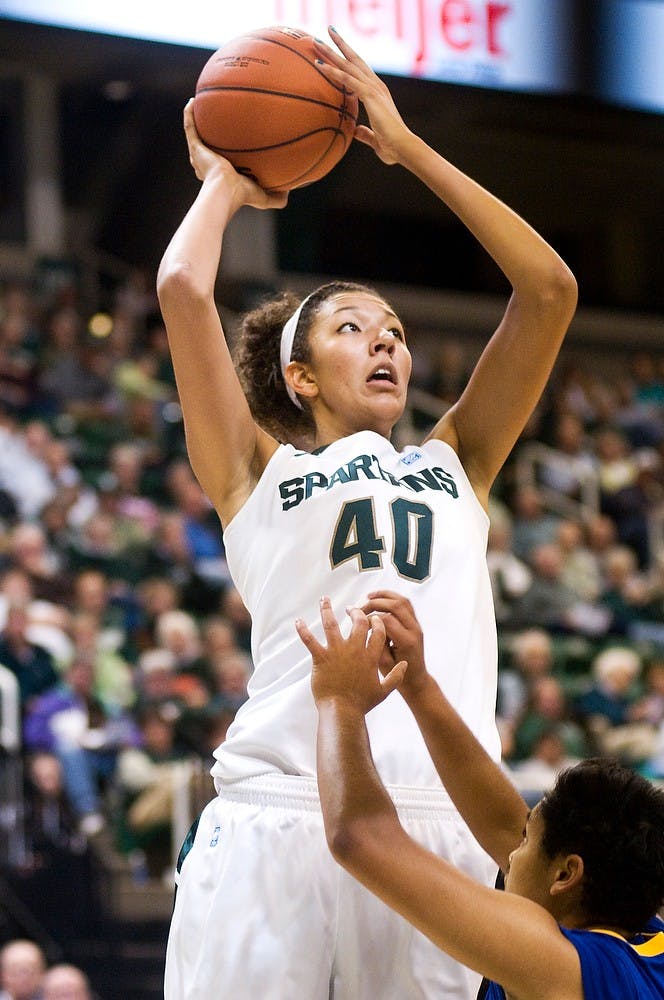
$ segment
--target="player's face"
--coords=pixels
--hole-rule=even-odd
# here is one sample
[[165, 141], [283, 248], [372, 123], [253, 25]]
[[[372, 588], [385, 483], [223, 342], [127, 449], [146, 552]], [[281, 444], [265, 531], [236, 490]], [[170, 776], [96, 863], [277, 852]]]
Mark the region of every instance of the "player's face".
[[315, 394], [311, 400], [318, 429], [343, 435], [364, 429], [375, 430], [387, 436], [403, 413], [412, 364], [402, 324], [391, 308], [380, 298], [367, 293], [348, 292], [337, 295], [326, 301], [319, 311], [310, 334], [311, 361], [310, 370], [315, 383]]
[[554, 879], [558, 866], [555, 859], [549, 858], [542, 848], [543, 822], [537, 805], [531, 812], [528, 818], [521, 843], [510, 855], [508, 870], [505, 874], [505, 887], [506, 891], [528, 898], [548, 909], [552, 906], [549, 889]]

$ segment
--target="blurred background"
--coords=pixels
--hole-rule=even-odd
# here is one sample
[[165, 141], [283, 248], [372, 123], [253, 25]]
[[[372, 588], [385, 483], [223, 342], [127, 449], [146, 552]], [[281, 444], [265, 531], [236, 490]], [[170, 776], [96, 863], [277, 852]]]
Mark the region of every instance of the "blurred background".
[[[384, 77], [406, 122], [430, 144], [516, 209], [560, 252], [577, 276], [581, 301], [550, 385], [495, 488], [489, 556], [500, 634], [499, 713], [506, 765], [525, 794], [537, 797], [564, 762], [590, 752], [612, 753], [659, 781], [664, 773], [664, 253], [664, 0], [253, 0], [232, 11], [204, 0], [165, 10], [146, 0], [102, 10], [73, 0], [0, 0], [0, 945], [29, 940], [36, 984], [42, 967], [72, 962], [88, 976], [89, 996], [146, 1000], [159, 996], [176, 853], [192, 819], [210, 795], [210, 755], [245, 696], [251, 671], [250, 622], [226, 572], [221, 527], [187, 464], [179, 405], [153, 285], [161, 253], [197, 191], [182, 131], [182, 110], [210, 53], [230, 38], [257, 27], [286, 23], [323, 37], [330, 20]], [[454, 400], [504, 308], [508, 290], [500, 273], [444, 206], [397, 166], [388, 168], [357, 143], [326, 179], [292, 193], [283, 212], [238, 214], [227, 237], [217, 299], [231, 341], [241, 312], [277, 288], [306, 292], [328, 276], [370, 281], [390, 299], [405, 320], [415, 364], [410, 406], [396, 434], [404, 441], [423, 434]]]

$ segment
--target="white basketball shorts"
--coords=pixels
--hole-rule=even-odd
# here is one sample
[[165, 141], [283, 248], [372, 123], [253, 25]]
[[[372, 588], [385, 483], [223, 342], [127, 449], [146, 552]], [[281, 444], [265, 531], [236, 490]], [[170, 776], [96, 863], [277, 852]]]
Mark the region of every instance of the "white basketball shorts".
[[[167, 950], [165, 1000], [412, 1000], [474, 1000], [481, 978], [452, 960], [337, 865], [326, 845], [315, 779], [266, 774], [227, 785], [203, 810], [192, 847], [182, 865]], [[443, 791], [391, 787], [390, 792], [406, 829], [416, 840], [486, 885], [494, 885], [496, 866], [478, 846]]]

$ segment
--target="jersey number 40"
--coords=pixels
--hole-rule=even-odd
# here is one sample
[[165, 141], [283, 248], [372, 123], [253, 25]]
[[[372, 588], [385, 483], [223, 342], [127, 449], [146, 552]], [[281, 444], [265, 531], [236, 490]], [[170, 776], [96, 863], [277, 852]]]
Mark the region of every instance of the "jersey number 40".
[[[398, 497], [389, 504], [392, 526], [391, 560], [399, 575], [410, 580], [421, 582], [430, 575], [431, 555], [433, 532], [433, 512], [426, 504]], [[330, 549], [330, 561], [333, 569], [352, 559], [357, 559], [360, 572], [381, 569], [386, 548], [385, 539], [378, 534], [373, 497], [351, 500], [343, 504], [335, 527]]]

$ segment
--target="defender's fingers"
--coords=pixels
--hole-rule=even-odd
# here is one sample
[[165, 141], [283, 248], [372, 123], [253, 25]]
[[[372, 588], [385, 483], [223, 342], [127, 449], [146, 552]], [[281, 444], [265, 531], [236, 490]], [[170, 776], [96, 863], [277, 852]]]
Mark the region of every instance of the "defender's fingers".
[[412, 610], [412, 605], [410, 601], [401, 594], [397, 592], [389, 590], [376, 590], [367, 594], [368, 599], [372, 599], [390, 601], [395, 604], [402, 605]]
[[377, 614], [373, 614], [367, 618], [371, 629], [367, 642], [367, 648], [373, 653], [379, 656], [385, 645], [386, 639], [386, 632], [385, 625], [381, 616]]
[[298, 618], [295, 622], [296, 629], [301, 640], [311, 654], [313, 659], [318, 658], [324, 652], [324, 648], [316, 638], [303, 620]]
[[400, 686], [404, 678], [407, 668], [407, 661], [403, 660], [397, 663], [388, 673], [380, 678], [380, 685], [386, 696]]
[[328, 641], [328, 646], [331, 642], [341, 638], [341, 634], [338, 622], [332, 608], [332, 605], [329, 596], [322, 596], [319, 603], [321, 620], [326, 637]]
[[368, 599], [362, 609], [367, 613], [373, 610], [392, 615], [395, 620], [405, 626], [417, 625], [417, 621], [413, 607], [409, 600], [393, 592], [387, 591], [378, 591], [367, 594]]
[[366, 644], [367, 635], [372, 624], [360, 607], [353, 606], [346, 609], [347, 613], [351, 620], [351, 632], [349, 638], [355, 638], [362, 642], [363, 645]]

